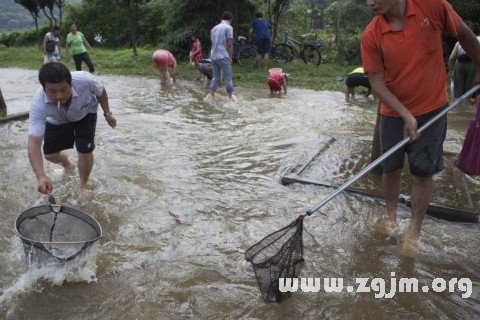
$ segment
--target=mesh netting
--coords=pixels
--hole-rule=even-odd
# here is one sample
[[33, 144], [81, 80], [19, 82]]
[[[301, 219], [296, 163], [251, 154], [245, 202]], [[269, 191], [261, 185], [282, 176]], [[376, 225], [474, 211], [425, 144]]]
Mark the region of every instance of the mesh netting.
[[252, 263], [258, 284], [263, 297], [266, 302], [281, 302], [289, 293], [284, 293], [279, 290], [279, 278], [297, 278], [304, 264], [303, 253], [303, 241], [302, 237], [303, 227], [303, 215], [289, 225], [265, 237], [259, 242], [248, 249], [245, 254], [246, 260]]
[[102, 231], [98, 222], [91, 216], [79, 210], [67, 207], [54, 205], [46, 205], [29, 209], [20, 214], [16, 222], [16, 229], [23, 243], [25, 251], [29, 262], [68, 261], [84, 253], [87, 248], [102, 236]]

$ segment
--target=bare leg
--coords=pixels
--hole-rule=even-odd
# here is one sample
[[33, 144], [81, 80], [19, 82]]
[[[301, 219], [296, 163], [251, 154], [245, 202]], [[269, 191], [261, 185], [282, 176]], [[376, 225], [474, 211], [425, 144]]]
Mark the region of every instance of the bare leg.
[[412, 197], [412, 207], [411, 211], [412, 217], [410, 222], [405, 231], [404, 236], [409, 238], [412, 240], [418, 240], [420, 235], [421, 228], [427, 209], [432, 197], [433, 189], [433, 181], [432, 177], [417, 177], [413, 176]]
[[385, 216], [377, 220], [375, 224], [375, 230], [377, 234], [386, 236], [392, 234], [396, 227], [396, 221], [398, 206], [398, 202], [400, 190], [401, 176], [402, 169], [400, 168], [388, 173], [384, 173], [382, 177], [382, 187], [384, 196], [386, 203], [387, 212]]
[[93, 168], [94, 158], [93, 153], [78, 153], [78, 166], [80, 181], [80, 186], [79, 184], [80, 193], [84, 188], [85, 190], [92, 168]]
[[395, 170], [387, 173], [383, 173], [382, 180], [382, 189], [386, 204], [387, 211], [386, 218], [389, 223], [396, 223], [397, 212], [398, 208], [398, 203], [400, 191], [401, 177], [402, 167]]
[[75, 167], [73, 164], [69, 159], [67, 153], [64, 151], [63, 151], [52, 154], [45, 155], [45, 159], [53, 163], [58, 164], [59, 164], [64, 167], [65, 171], [71, 171], [75, 169]]

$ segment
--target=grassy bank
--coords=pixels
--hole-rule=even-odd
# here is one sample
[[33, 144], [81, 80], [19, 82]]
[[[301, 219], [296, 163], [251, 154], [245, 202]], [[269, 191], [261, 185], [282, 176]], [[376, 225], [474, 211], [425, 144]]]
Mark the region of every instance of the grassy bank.
[[[95, 53], [91, 57], [97, 71], [102, 74], [132, 75], [152, 77], [156, 76], [156, 70], [152, 67], [151, 56], [154, 50], [150, 49], [138, 48], [138, 56], [132, 56], [132, 49], [111, 49], [95, 48]], [[274, 66], [283, 68], [290, 75], [288, 87], [293, 87], [317, 90], [329, 90], [342, 91], [344, 82], [337, 80], [337, 76], [345, 76], [355, 67], [324, 64], [317, 66], [310, 66], [300, 62], [295, 62]], [[43, 54], [37, 45], [29, 47], [0, 47], [0, 68], [15, 67], [38, 70], [43, 62]], [[235, 85], [256, 87], [265, 85], [267, 72], [265, 69], [258, 69], [234, 64], [234, 81]], [[179, 79], [194, 79], [194, 68], [187, 62], [179, 60], [178, 67]], [[75, 69], [73, 59], [63, 56], [63, 62], [67, 64], [71, 70]]]

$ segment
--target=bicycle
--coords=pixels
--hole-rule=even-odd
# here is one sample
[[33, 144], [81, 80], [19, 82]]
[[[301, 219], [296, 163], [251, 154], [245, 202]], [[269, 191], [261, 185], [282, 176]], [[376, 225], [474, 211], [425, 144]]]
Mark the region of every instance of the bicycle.
[[286, 34], [283, 42], [274, 46], [275, 51], [279, 52], [285, 57], [288, 62], [290, 62], [296, 57], [300, 57], [304, 63], [318, 66], [321, 62], [322, 58], [321, 53], [322, 48], [320, 42], [316, 41], [304, 41], [304, 37], [301, 37], [301, 42], [287, 35]]
[[[234, 58], [237, 63], [241, 65], [252, 66], [256, 66], [258, 62], [258, 55], [257, 48], [254, 44], [246, 42], [246, 38], [242, 36], [238, 36], [238, 42], [234, 43]], [[270, 58], [274, 61], [278, 63], [283, 63], [287, 62], [286, 57], [280, 52], [272, 48], [269, 54]]]

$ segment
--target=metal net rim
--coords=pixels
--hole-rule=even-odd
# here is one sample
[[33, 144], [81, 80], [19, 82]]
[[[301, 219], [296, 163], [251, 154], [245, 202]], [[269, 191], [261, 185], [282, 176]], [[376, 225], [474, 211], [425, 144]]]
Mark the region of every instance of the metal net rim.
[[26, 237], [20, 233], [19, 228], [22, 223], [26, 220], [40, 215], [49, 213], [53, 212], [52, 205], [44, 205], [40, 206], [32, 207], [24, 211], [17, 216], [15, 223], [15, 231], [22, 241], [28, 242], [32, 244], [60, 245], [79, 244], [92, 243], [104, 237], [102, 228], [100, 224], [94, 217], [87, 213], [78, 209], [72, 208], [65, 206], [61, 206], [59, 212], [69, 215], [73, 216], [83, 221], [92, 227], [97, 233], [97, 237], [90, 239], [78, 241], [50, 241], [36, 240]]

